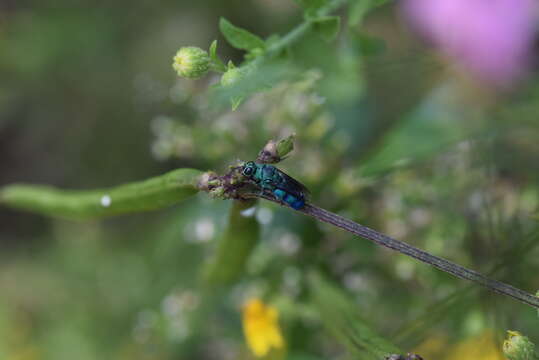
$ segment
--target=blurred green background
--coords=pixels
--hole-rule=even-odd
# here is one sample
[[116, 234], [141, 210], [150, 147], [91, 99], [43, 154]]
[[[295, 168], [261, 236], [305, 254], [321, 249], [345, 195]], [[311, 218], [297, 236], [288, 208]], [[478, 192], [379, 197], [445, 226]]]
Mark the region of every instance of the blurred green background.
[[[220, 79], [213, 75], [197, 81], [178, 79], [171, 67], [172, 57], [180, 46], [194, 45], [207, 49], [212, 40], [218, 39], [221, 58], [241, 63], [242, 53], [229, 47], [217, 30], [220, 16], [263, 37], [285, 33], [302, 20], [301, 10], [292, 0], [214, 1], [13, 1], [0, 1], [0, 185], [16, 182], [40, 183], [75, 189], [99, 188], [140, 180], [183, 166], [223, 172], [238, 159], [252, 160], [266, 141], [297, 133], [296, 150], [281, 168], [310, 187], [313, 202], [392, 236], [531, 292], [539, 290], [539, 119], [539, 83], [535, 77], [513, 93], [497, 94], [469, 81], [443, 58], [425, 47], [406, 29], [393, 3], [377, 8], [333, 42], [326, 42], [312, 33], [291, 49], [287, 73], [270, 90], [250, 97], [234, 113], [227, 107], [214, 106], [206, 88]], [[316, 271], [357, 306], [357, 314], [377, 332], [406, 351], [422, 348], [424, 358], [450, 359], [458, 344], [475, 339], [493, 338], [486, 345], [497, 349], [507, 329], [517, 329], [539, 342], [539, 320], [534, 309], [458, 280], [413, 260], [271, 204], [260, 203], [256, 215], [261, 233], [239, 276], [208, 291], [200, 288], [201, 273], [210, 260], [226, 226], [231, 203], [200, 194], [174, 207], [154, 212], [86, 222], [57, 220], [0, 208], [0, 359], [226, 359], [251, 358], [242, 335], [241, 304], [251, 296], [262, 297], [277, 307], [290, 359], [349, 359], [354, 358], [334, 334], [311, 295], [309, 274]]]

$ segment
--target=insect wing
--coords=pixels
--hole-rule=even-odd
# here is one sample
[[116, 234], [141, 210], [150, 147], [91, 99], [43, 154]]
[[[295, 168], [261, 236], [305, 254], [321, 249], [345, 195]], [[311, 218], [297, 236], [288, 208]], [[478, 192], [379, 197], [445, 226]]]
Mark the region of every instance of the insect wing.
[[290, 193], [295, 196], [302, 198], [307, 197], [309, 193], [308, 189], [302, 184], [298, 181], [288, 175], [280, 170], [277, 169], [282, 180], [281, 184], [275, 184], [277, 188], [280, 188]]

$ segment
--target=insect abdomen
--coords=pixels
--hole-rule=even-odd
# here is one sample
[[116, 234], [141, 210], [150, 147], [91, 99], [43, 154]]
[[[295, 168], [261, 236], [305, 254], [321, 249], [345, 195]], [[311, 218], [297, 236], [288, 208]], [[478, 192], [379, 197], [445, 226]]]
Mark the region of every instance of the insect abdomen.
[[281, 189], [276, 189], [272, 191], [275, 196], [275, 197], [283, 201], [296, 210], [302, 209], [304, 207], [305, 203], [304, 199], [302, 198], [297, 197]]

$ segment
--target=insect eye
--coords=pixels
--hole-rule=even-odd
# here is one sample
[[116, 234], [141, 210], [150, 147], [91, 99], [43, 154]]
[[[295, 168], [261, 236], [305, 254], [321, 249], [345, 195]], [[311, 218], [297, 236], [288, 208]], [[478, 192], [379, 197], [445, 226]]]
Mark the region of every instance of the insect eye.
[[248, 176], [252, 174], [253, 169], [249, 167], [245, 168], [244, 167], [243, 174], [247, 176]]

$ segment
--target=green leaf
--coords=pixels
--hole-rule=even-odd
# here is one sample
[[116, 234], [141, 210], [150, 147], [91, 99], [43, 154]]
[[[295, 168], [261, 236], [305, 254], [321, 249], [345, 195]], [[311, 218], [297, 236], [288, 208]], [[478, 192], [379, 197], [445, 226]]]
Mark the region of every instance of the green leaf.
[[225, 18], [221, 18], [219, 24], [220, 30], [228, 42], [235, 48], [250, 51], [257, 49], [265, 49], [265, 42], [259, 36], [255, 35], [244, 29], [237, 27], [232, 24], [227, 20]]
[[206, 284], [211, 286], [231, 284], [245, 274], [245, 267], [251, 253], [258, 241], [260, 233], [259, 224], [254, 215], [254, 211], [251, 213], [245, 213], [256, 205], [256, 200], [251, 201], [234, 201], [230, 210], [227, 227], [224, 232], [213, 257], [204, 269], [203, 279]]
[[371, 1], [361, 0], [355, 0], [350, 6], [348, 14], [348, 26], [353, 27], [360, 25], [364, 17], [368, 11], [371, 7]]
[[244, 74], [233, 82], [226, 86], [217, 86], [213, 88], [211, 94], [212, 98], [210, 102], [216, 106], [228, 106], [232, 102], [233, 106], [237, 107], [241, 101], [247, 98], [251, 95], [255, 93], [270, 89], [277, 83], [288, 77], [294, 76], [296, 70], [287, 63], [282, 63], [274, 62], [271, 64], [265, 64], [249, 68], [249, 65], [239, 67]]
[[212, 61], [215, 68], [220, 71], [226, 71], [226, 67], [220, 58], [218, 57], [217, 52], [217, 40], [214, 40], [211, 44], [209, 50], [209, 54], [211, 61]]
[[234, 111], [240, 106], [244, 98], [240, 96], [235, 96], [237, 97], [231, 97], [230, 101], [231, 105], [231, 110]]
[[217, 55], [216, 54], [217, 44], [217, 40], [214, 40], [211, 44], [209, 50], [209, 54], [211, 59], [215, 59]]
[[198, 192], [197, 183], [202, 172], [192, 169], [180, 169], [143, 181], [131, 183], [107, 189], [91, 190], [62, 190], [49, 186], [20, 184], [8, 185], [0, 190], [0, 204], [19, 209], [54, 217], [71, 218], [89, 218], [152, 210], [166, 207], [176, 203]]
[[373, 6], [374, 7], [381, 6], [391, 1], [389, 0], [372, 0]]
[[296, 0], [296, 4], [297, 3], [307, 12], [313, 12], [319, 9], [323, 6], [328, 3], [328, 0]]
[[340, 25], [340, 17], [336, 16], [323, 16], [325, 17], [320, 17], [312, 20], [314, 29], [324, 40], [328, 41], [332, 41], [337, 35], [339, 31]]
[[388, 2], [390, 0], [354, 0], [351, 4], [348, 13], [348, 25], [351, 27], [355, 27], [361, 24], [366, 14], [371, 10]]
[[378, 55], [382, 53], [386, 50], [386, 44], [384, 40], [376, 37], [371, 36], [361, 32], [360, 33], [352, 32], [352, 37], [353, 43], [357, 52], [362, 56], [371, 56]]
[[289, 154], [294, 148], [294, 142], [297, 134], [293, 133], [292, 134], [285, 138], [280, 140], [277, 144], [277, 155], [281, 158], [283, 158]]
[[355, 357], [363, 359], [381, 360], [388, 354], [399, 354], [403, 352], [399, 349], [388, 340], [377, 334], [358, 312], [358, 306], [341, 290], [322, 277], [320, 274], [314, 272], [309, 274], [309, 286], [312, 298], [313, 304], [320, 316], [323, 323], [330, 331], [334, 335], [336, 340], [342, 343], [350, 352]]
[[271, 34], [266, 40], [266, 45], [268, 48], [272, 46], [274, 44], [278, 42], [281, 38], [278, 34]]
[[410, 115], [402, 122], [388, 133], [380, 144], [379, 151], [375, 152], [360, 165], [359, 172], [361, 176], [376, 176], [384, 173], [390, 170], [429, 158], [452, 145], [467, 138], [472, 135], [473, 129], [468, 128], [461, 126], [450, 116], [439, 116], [435, 114], [428, 113], [420, 113]]

